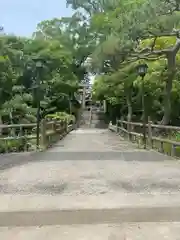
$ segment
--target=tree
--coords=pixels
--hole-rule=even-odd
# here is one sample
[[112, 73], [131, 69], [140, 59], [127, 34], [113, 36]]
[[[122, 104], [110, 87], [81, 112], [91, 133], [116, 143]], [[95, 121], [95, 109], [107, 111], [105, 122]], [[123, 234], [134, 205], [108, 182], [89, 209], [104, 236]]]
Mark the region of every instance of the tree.
[[[164, 124], [168, 124], [171, 114], [171, 93], [173, 81], [175, 79], [176, 71], [176, 58], [180, 47], [179, 32], [179, 23], [180, 19], [179, 10], [179, 0], [159, 0], [147, 1], [143, 0], [135, 1], [123, 1], [117, 0], [108, 4], [107, 1], [100, 1], [101, 8], [97, 8], [91, 11], [90, 18], [91, 25], [99, 32], [97, 47], [92, 56], [95, 61], [95, 66], [100, 68], [99, 72], [107, 73], [115, 71], [123, 67], [130, 62], [134, 62], [140, 59], [143, 59], [147, 61], [153, 61], [162, 58], [167, 59], [167, 64], [163, 67], [167, 68], [165, 82], [166, 82], [164, 100], [164, 114], [161, 123]], [[97, 6], [97, 2], [85, 0], [80, 2], [76, 1], [69, 1], [76, 8], [81, 7], [87, 11], [90, 6]], [[143, 42], [148, 42], [148, 45], [144, 46]], [[167, 43], [167, 38], [169, 39]], [[159, 43], [161, 43], [159, 48]]]
[[63, 46], [70, 51], [73, 58], [72, 68], [74, 73], [79, 80], [88, 79], [88, 74], [85, 66], [84, 65], [88, 57], [92, 52], [96, 44], [93, 31], [92, 33], [90, 27], [85, 21], [86, 19], [82, 13], [76, 12], [71, 18], [53, 19], [49, 21], [44, 21], [38, 25], [37, 30], [34, 34], [35, 38], [54, 40], [58, 41]]
[[[68, 111], [67, 106], [69, 103], [69, 97], [74, 95], [77, 90], [79, 82], [78, 76], [74, 72], [74, 58], [70, 49], [65, 44], [61, 44], [61, 39], [63, 39], [63, 35], [56, 39], [51, 38], [43, 39], [39, 37], [29, 38], [30, 39], [15, 37], [17, 36], [2, 35], [0, 38], [0, 65], [1, 69], [0, 78], [2, 88], [0, 92], [0, 109], [2, 121], [9, 123], [32, 122], [36, 121], [36, 109], [37, 93], [41, 100], [41, 113], [42, 117], [49, 113], [55, 112], [60, 110], [63, 111]], [[35, 57], [42, 59], [43, 67], [39, 75], [40, 81], [40, 90], [37, 89], [37, 72], [36, 65], [34, 61]]]

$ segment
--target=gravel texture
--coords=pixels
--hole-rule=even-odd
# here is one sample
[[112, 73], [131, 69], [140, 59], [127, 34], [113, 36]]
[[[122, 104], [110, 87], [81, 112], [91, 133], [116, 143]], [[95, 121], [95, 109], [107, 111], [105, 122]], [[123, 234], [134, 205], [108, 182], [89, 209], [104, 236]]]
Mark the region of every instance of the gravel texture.
[[[0, 194], [31, 194], [73, 196], [84, 195], [88, 196], [95, 195], [95, 196], [112, 194], [145, 193], [178, 193], [180, 189], [180, 166], [179, 162], [172, 160], [163, 161], [168, 157], [152, 151], [146, 151], [137, 149], [134, 144], [124, 141], [118, 136], [107, 130], [80, 129], [71, 133], [63, 140], [56, 144], [56, 146], [45, 153], [39, 153], [28, 156], [16, 157], [16, 159], [11, 158], [11, 162], [7, 167], [0, 172]], [[14, 165], [10, 164], [13, 160]]]
[[[134, 207], [142, 204], [145, 207], [168, 205], [170, 207], [177, 207], [178, 213], [180, 200], [180, 166], [179, 161], [174, 160], [153, 151], [146, 151], [137, 149], [134, 145], [123, 140], [115, 134], [106, 130], [78, 129], [80, 130], [74, 131], [61, 141], [52, 149], [44, 153], [25, 154], [8, 157], [0, 156], [0, 212], [23, 211], [27, 210], [32, 211], [60, 210], [64, 208], [73, 209], [77, 208], [82, 209], [86, 208], [94, 210], [103, 208], [110, 209], [115, 208], [119, 209], [123, 206]], [[3, 217], [7, 217], [7, 213], [0, 218], [0, 226], [3, 222]], [[42, 223], [43, 226], [43, 218], [41, 215]]]
[[139, 224], [135, 223], [125, 223], [123, 224], [105, 224], [93, 226], [93, 225], [70, 226], [36, 227], [32, 227], [26, 228], [22, 227], [18, 228], [0, 228], [0, 239], [5, 240], [10, 240], [14, 239], [23, 240], [37, 240], [41, 239], [46, 240], [81, 240], [146, 240], [179, 240], [180, 232], [180, 223], [143, 223]]
[[[69, 136], [46, 153], [39, 153], [29, 157], [21, 157], [25, 162], [18, 162], [18, 158], [15, 159], [17, 166], [9, 166], [0, 172], [0, 194], [37, 194], [60, 195], [70, 196], [85, 195], [103, 195], [111, 193], [171, 193], [180, 191], [180, 163], [172, 160], [168, 161], [158, 161], [165, 156], [149, 151], [138, 151], [133, 144], [123, 141], [116, 135], [106, 130], [80, 130], [72, 132]], [[85, 156], [89, 155], [92, 159], [84, 159], [77, 160], [79, 154], [80, 156], [83, 150]], [[63, 159], [71, 151], [71, 160]], [[145, 157], [147, 155], [153, 157], [152, 161]], [[112, 157], [117, 156], [116, 160], [106, 159]], [[100, 159], [95, 158], [99, 153]], [[112, 149], [116, 147], [116, 150]], [[105, 156], [108, 158], [103, 158]]]

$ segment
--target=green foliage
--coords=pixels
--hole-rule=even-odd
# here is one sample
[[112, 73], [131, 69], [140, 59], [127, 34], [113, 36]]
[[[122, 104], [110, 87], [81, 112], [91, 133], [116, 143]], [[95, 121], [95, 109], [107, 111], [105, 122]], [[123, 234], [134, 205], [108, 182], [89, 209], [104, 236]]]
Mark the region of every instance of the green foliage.
[[69, 123], [75, 122], [75, 117], [72, 115], [68, 114], [65, 112], [57, 112], [53, 114], [49, 114], [44, 117], [48, 120], [66, 121], [69, 125]]
[[72, 8], [76, 10], [76, 13], [85, 11], [83, 23], [85, 22], [94, 34], [96, 45], [91, 53], [92, 72], [96, 72], [96, 77], [93, 88], [93, 97], [100, 100], [105, 99], [108, 104], [108, 111], [111, 116], [115, 110], [117, 118], [121, 115], [125, 115], [138, 120], [142, 120], [142, 106], [141, 102], [142, 90], [142, 80], [136, 73], [136, 66], [141, 60], [146, 62], [149, 66], [148, 73], [144, 80], [146, 111], [146, 115], [150, 115], [154, 121], [160, 121], [165, 124], [171, 123], [176, 124], [180, 121], [179, 117], [180, 112], [177, 106], [180, 104], [178, 91], [180, 92], [178, 81], [179, 81], [179, 59], [180, 39], [179, 35], [180, 29], [180, 7], [179, 0], [172, 0], [168, 1], [164, 0], [118, 0], [110, 1], [84, 0], [80, 1], [72, 0], [67, 0], [67, 2]]
[[[23, 123], [36, 122], [37, 102], [40, 101], [41, 117], [53, 112], [62, 111], [69, 112], [69, 108], [70, 100], [77, 91], [79, 83], [85, 78], [86, 70], [83, 65], [83, 62], [88, 55], [85, 51], [85, 46], [82, 46], [82, 38], [72, 39], [72, 32], [80, 31], [81, 27], [80, 23], [76, 24], [73, 29], [71, 19], [51, 19], [53, 20], [44, 21], [38, 24], [37, 29], [32, 38], [22, 38], [14, 36], [4, 35], [0, 35], [0, 121], [3, 123]], [[41, 69], [37, 69], [35, 59], [41, 59], [43, 64]], [[74, 47], [78, 45], [78, 49]]]
[[28, 144], [26, 140], [26, 139], [21, 140], [19, 139], [7, 139], [5, 140], [0, 140], [0, 153], [5, 153], [16, 152], [20, 152], [25, 150], [25, 146]]
[[[81, 81], [89, 82], [89, 73], [96, 74], [96, 78], [93, 89], [93, 95], [96, 99], [107, 100], [109, 114], [115, 111], [117, 116], [131, 114], [134, 119], [141, 119], [142, 111], [141, 103], [142, 79], [136, 75], [136, 66], [141, 60], [147, 62], [149, 66], [148, 73], [144, 80], [145, 95], [147, 114], [151, 116], [155, 121], [159, 121], [165, 115], [170, 115], [170, 120], [174, 123], [180, 120], [179, 100], [180, 84], [179, 86], [180, 74], [179, 70], [180, 64], [180, 55], [178, 51], [180, 47], [177, 29], [180, 27], [180, 5], [178, 0], [106, 0], [67, 0], [67, 4], [71, 6], [75, 11], [71, 17], [57, 18], [42, 21], [39, 25], [31, 38], [23, 38], [1, 34], [0, 40], [0, 108], [1, 122], [11, 123], [28, 122], [36, 122], [37, 103], [40, 99], [41, 117], [58, 112], [70, 112], [71, 99], [77, 91], [78, 86]], [[169, 64], [167, 50], [178, 49], [173, 52], [175, 58], [173, 62], [173, 66]], [[37, 69], [34, 59], [41, 58], [43, 65], [41, 69]], [[89, 58], [90, 62], [86, 67], [86, 63]]]

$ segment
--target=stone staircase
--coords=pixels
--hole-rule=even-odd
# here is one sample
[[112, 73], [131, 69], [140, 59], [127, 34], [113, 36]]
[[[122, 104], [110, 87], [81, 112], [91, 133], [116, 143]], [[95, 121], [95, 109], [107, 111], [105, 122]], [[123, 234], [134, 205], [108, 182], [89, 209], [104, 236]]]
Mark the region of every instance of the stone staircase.
[[97, 111], [92, 109], [91, 125], [92, 128], [95, 128], [104, 129], [108, 127], [108, 125], [105, 121], [105, 117], [104, 112], [100, 111]]
[[86, 110], [83, 110], [82, 114], [80, 127], [83, 128], [90, 128], [91, 126], [91, 109], [89, 112], [88, 109], [84, 109]]
[[100, 111], [97, 110], [99, 109], [94, 109], [92, 106], [89, 110], [89, 112], [86, 108], [83, 112], [82, 115], [81, 128], [95, 128], [104, 129], [108, 127], [108, 123], [107, 125], [105, 122], [104, 112]]

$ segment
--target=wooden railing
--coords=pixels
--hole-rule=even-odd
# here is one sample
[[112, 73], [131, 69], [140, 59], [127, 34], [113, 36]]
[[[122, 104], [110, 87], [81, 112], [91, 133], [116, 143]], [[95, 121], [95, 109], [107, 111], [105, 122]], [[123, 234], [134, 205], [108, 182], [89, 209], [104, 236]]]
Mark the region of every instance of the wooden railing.
[[[155, 149], [162, 153], [172, 156], [180, 157], [180, 127], [174, 126], [158, 125], [154, 124], [150, 121], [148, 121], [148, 122], [145, 126], [145, 134], [146, 144], [147, 148]], [[139, 147], [142, 147], [144, 143], [144, 126], [142, 123], [136, 122], [129, 122], [121, 120], [117, 120], [117, 121], [116, 125], [109, 124], [109, 129], [119, 134], [123, 137], [133, 142], [137, 142]]]
[[[13, 152], [28, 151], [32, 151], [37, 149], [36, 143], [37, 139], [36, 128], [37, 125], [34, 123], [30, 124], [22, 124], [4, 125], [0, 125], [0, 153]], [[48, 121], [44, 119], [41, 121], [40, 130], [40, 140], [39, 138], [40, 145], [40, 149], [45, 149], [49, 147], [54, 143], [62, 138], [74, 128], [74, 124], [69, 124], [68, 125], [66, 121]]]

